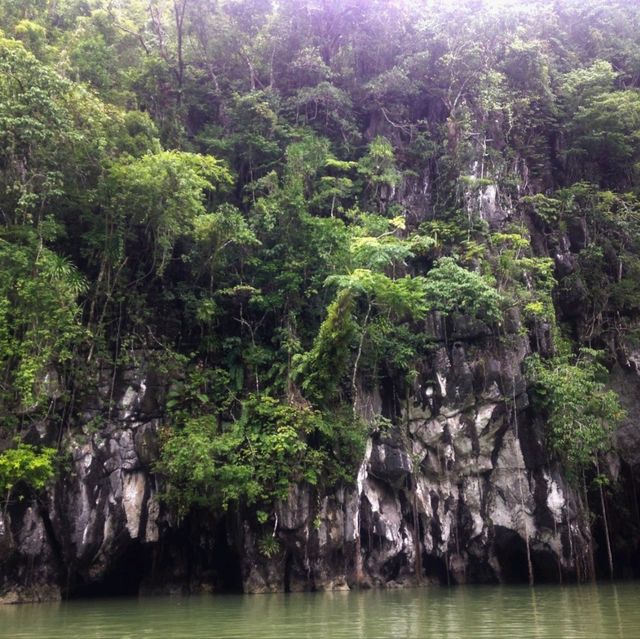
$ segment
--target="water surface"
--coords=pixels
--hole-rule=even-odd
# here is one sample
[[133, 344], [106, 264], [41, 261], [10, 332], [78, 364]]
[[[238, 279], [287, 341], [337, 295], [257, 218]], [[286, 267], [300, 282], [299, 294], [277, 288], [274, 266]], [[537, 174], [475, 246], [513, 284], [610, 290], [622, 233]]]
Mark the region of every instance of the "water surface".
[[160, 638], [225, 639], [240, 638], [265, 639], [396, 639], [459, 638], [463, 639], [562, 638], [567, 639], [640, 638], [640, 584], [626, 583], [589, 586], [421, 588], [405, 590], [244, 596], [240, 595], [81, 600], [51, 604], [0, 606], [0, 637], [15, 639], [119, 639]]

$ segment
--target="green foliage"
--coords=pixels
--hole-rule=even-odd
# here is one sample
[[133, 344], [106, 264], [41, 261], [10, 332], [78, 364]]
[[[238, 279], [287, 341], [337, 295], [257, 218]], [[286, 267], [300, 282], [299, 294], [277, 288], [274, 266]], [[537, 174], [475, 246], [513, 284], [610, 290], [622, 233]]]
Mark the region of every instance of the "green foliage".
[[522, 197], [520, 201], [524, 204], [529, 204], [537, 217], [545, 224], [551, 227], [559, 223], [561, 207], [561, 201], [557, 199], [546, 196], [542, 194]]
[[581, 309], [584, 316], [580, 330], [582, 339], [588, 344], [595, 340], [605, 342], [615, 335], [632, 337], [635, 332], [636, 319], [640, 309], [637, 273], [640, 266], [638, 259], [640, 248], [640, 204], [634, 193], [620, 194], [598, 189], [594, 184], [580, 182], [558, 192], [558, 197], [562, 202], [562, 216], [570, 223], [586, 231], [589, 241], [579, 252], [575, 271], [559, 282], [560, 295], [571, 295]]
[[304, 114], [304, 120], [311, 125], [320, 125], [323, 132], [334, 132], [345, 136], [353, 133], [353, 105], [348, 93], [328, 81], [323, 81], [314, 86], [300, 88], [292, 100], [292, 104], [295, 108], [298, 117]]
[[412, 247], [405, 242], [394, 236], [389, 236], [381, 238], [366, 236], [354, 238], [351, 243], [351, 249], [352, 259], [355, 264], [361, 265], [364, 269], [382, 270], [395, 264], [403, 264], [407, 258], [413, 255]]
[[31, 445], [23, 443], [18, 440], [13, 447], [8, 448], [0, 453], [0, 493], [7, 501], [15, 487], [22, 483], [36, 491], [41, 491], [54, 476], [54, 458], [57, 452], [54, 448], [37, 448]]
[[[604, 185], [613, 187], [632, 180], [636, 164], [640, 159], [637, 149], [640, 138], [640, 92], [632, 90], [601, 94], [587, 101], [585, 105], [579, 107], [574, 117], [573, 126], [575, 145], [569, 152], [581, 154], [588, 158], [587, 163], [596, 167]], [[621, 177], [627, 180], [621, 181]]]
[[576, 477], [585, 469], [591, 467], [597, 460], [599, 454], [607, 452], [611, 448], [613, 432], [624, 416], [617, 394], [605, 386], [607, 371], [597, 360], [599, 353], [588, 349], [583, 349], [578, 357], [573, 357], [569, 354], [563, 354], [546, 361], [536, 356], [530, 358], [528, 364], [528, 375], [534, 386], [535, 399], [548, 414], [547, 433], [552, 448], [562, 461], [564, 468]]
[[498, 290], [507, 292], [513, 303], [523, 311], [525, 320], [542, 320], [555, 325], [555, 311], [553, 303], [552, 294], [557, 282], [554, 276], [554, 263], [551, 258], [537, 257], [531, 255], [530, 241], [518, 232], [510, 233], [496, 233], [491, 236], [495, 254], [493, 267], [498, 279]]
[[109, 189], [111, 196], [111, 206], [117, 217], [129, 217], [132, 223], [144, 228], [152, 243], [154, 268], [158, 274], [163, 274], [175, 243], [179, 237], [193, 232], [197, 217], [206, 214], [206, 197], [210, 197], [219, 189], [231, 184], [231, 177], [227, 169], [214, 157], [174, 151], [165, 151], [161, 153], [146, 155], [138, 159], [127, 159], [112, 166], [109, 177]]
[[372, 199], [383, 209], [383, 199], [390, 197], [388, 191], [399, 184], [401, 175], [396, 165], [394, 150], [392, 145], [386, 138], [378, 136], [369, 144], [367, 152], [358, 162], [358, 172], [363, 176], [372, 192]]
[[109, 120], [108, 110], [83, 88], [68, 81], [53, 70], [41, 63], [18, 42], [0, 38], [0, 167], [0, 206], [4, 212], [3, 223], [8, 224], [38, 224], [49, 206], [60, 203], [63, 194], [70, 198], [82, 197], [81, 190], [95, 173], [94, 162], [101, 157], [109, 143], [105, 136]]
[[267, 533], [260, 538], [258, 542], [258, 547], [260, 554], [267, 558], [271, 558], [275, 556], [280, 552], [281, 548], [279, 540], [272, 534]]
[[17, 40], [20, 40], [29, 51], [34, 54], [37, 58], [42, 59], [45, 57], [47, 48], [46, 43], [46, 30], [42, 25], [27, 19], [23, 19], [16, 24], [14, 30], [14, 34]]
[[349, 361], [356, 332], [356, 323], [353, 315], [355, 308], [353, 291], [344, 287], [327, 309], [327, 315], [322, 324], [309, 352], [296, 358], [297, 374], [303, 390], [314, 401], [326, 401], [334, 398]]
[[85, 333], [80, 323], [78, 297], [86, 288], [85, 280], [66, 259], [43, 247], [40, 240], [32, 233], [0, 233], [0, 366], [3, 382], [0, 387], [7, 408], [34, 410], [46, 397], [46, 376], [50, 367], [70, 359], [74, 348]]
[[340, 445], [341, 439], [346, 444], [353, 440], [352, 436], [342, 437], [333, 429], [347, 428], [346, 424], [329, 425], [321, 414], [309, 408], [289, 405], [267, 395], [249, 397], [243, 404], [242, 416], [238, 421], [220, 426], [216, 420], [206, 416], [184, 418], [182, 426], [166, 431], [158, 469], [168, 480], [167, 498], [183, 516], [193, 505], [225, 509], [237, 503], [269, 509], [275, 500], [286, 498], [291, 483], [327, 484], [350, 477], [361, 449], [353, 450]]
[[[395, 270], [405, 266], [405, 260], [413, 256], [410, 243], [397, 237], [394, 233], [404, 228], [404, 220], [400, 218], [388, 219], [375, 215], [361, 216], [361, 225], [355, 226], [350, 244], [350, 263], [368, 268], [355, 268], [347, 273], [328, 277], [325, 284], [338, 287], [337, 297], [328, 308], [327, 317], [321, 326], [312, 348], [307, 354], [297, 358], [302, 389], [315, 401], [325, 404], [334, 398], [346, 373], [347, 364], [351, 361], [351, 348], [355, 347], [355, 358], [352, 365], [351, 386], [354, 417], [357, 409], [357, 390], [356, 383], [361, 357], [370, 355], [365, 348], [365, 339], [375, 337], [377, 343], [370, 353], [388, 357], [392, 344], [400, 348], [400, 341], [394, 341], [392, 337], [394, 327], [423, 318], [427, 310], [425, 299], [425, 278], [411, 276], [395, 277]], [[405, 340], [401, 356], [395, 359], [396, 364], [401, 361], [403, 366], [408, 366], [418, 353], [409, 347], [410, 340]], [[356, 314], [358, 298], [365, 300], [366, 310], [358, 325]], [[382, 321], [383, 315], [390, 329], [378, 332], [371, 319]], [[376, 236], [366, 235], [374, 229], [380, 233]], [[359, 332], [359, 344], [355, 344], [355, 337]]]
[[166, 408], [173, 419], [180, 423], [190, 418], [191, 415], [209, 413], [216, 415], [225, 414], [229, 409], [233, 400], [231, 389], [231, 380], [228, 372], [221, 368], [205, 369], [200, 365], [196, 365], [196, 367], [188, 371], [185, 379], [174, 384], [168, 393]]
[[424, 292], [429, 310], [438, 311], [448, 314], [453, 313], [466, 314], [476, 318], [490, 322], [500, 322], [502, 318], [502, 312], [501, 307], [504, 300], [488, 279], [479, 274], [465, 269], [456, 264], [454, 258], [441, 258], [425, 278]]
[[[370, 368], [374, 369], [380, 363], [384, 365], [386, 372], [401, 383], [409, 381], [416, 373], [416, 367], [420, 361], [429, 351], [430, 344], [428, 336], [417, 331], [411, 323], [406, 322], [400, 323], [392, 321], [385, 315], [379, 315], [371, 321], [367, 334], [369, 344], [369, 348], [365, 355], [365, 364]], [[379, 420], [383, 416], [377, 416]]]
[[352, 291], [353, 293], [363, 295], [375, 305], [390, 312], [398, 317], [406, 317], [417, 319], [423, 316], [427, 310], [425, 299], [425, 278], [407, 276], [397, 279], [393, 279], [383, 274], [367, 269], [355, 269], [351, 274], [329, 277], [326, 283], [337, 285], [339, 289]]

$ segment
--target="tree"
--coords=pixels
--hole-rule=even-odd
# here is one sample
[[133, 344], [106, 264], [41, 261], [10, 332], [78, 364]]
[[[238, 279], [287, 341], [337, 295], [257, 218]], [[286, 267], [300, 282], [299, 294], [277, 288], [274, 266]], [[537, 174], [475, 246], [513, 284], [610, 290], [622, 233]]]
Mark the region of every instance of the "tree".
[[41, 491], [54, 475], [54, 458], [58, 451], [52, 448], [39, 448], [23, 443], [18, 440], [13, 447], [8, 448], [0, 453], [0, 495], [4, 495], [3, 515], [6, 515], [12, 493], [22, 484], [36, 491]]
[[62, 208], [62, 200], [76, 198], [78, 202], [87, 202], [87, 186], [93, 187], [105, 151], [109, 146], [107, 131], [111, 119], [104, 106], [81, 86], [73, 84], [39, 61], [18, 42], [0, 38], [0, 161], [2, 168], [0, 175], [0, 206], [4, 213], [2, 222], [6, 225], [29, 225], [36, 226], [50, 214], [52, 207]]
[[369, 144], [366, 154], [358, 161], [358, 172], [364, 177], [371, 200], [376, 204], [379, 211], [386, 211], [387, 203], [392, 197], [393, 191], [398, 185], [401, 177], [396, 165], [393, 147], [387, 139], [379, 136]]
[[0, 398], [4, 420], [15, 411], [34, 411], [47, 397], [46, 376], [57, 376], [55, 366], [72, 359], [74, 349], [85, 334], [81, 324], [78, 298], [86, 289], [86, 281], [68, 260], [43, 246], [41, 238], [28, 229], [0, 232], [0, 369], [2, 373], [0, 384]]
[[584, 507], [588, 509], [588, 504], [585, 471], [595, 470], [596, 476], [594, 480], [599, 492], [608, 553], [610, 575], [613, 579], [613, 562], [603, 488], [608, 479], [600, 473], [600, 458], [611, 449], [613, 432], [624, 416], [617, 394], [605, 386], [607, 371], [596, 359], [598, 352], [584, 348], [576, 359], [567, 353], [545, 361], [536, 356], [530, 359], [528, 371], [534, 386], [535, 397], [548, 413], [547, 434], [552, 449], [561, 460], [563, 468], [577, 481], [581, 481], [584, 495]]
[[286, 498], [291, 484], [304, 482], [328, 486], [349, 476], [361, 452], [361, 439], [356, 431], [350, 435], [338, 432], [340, 417], [335, 415], [330, 418], [306, 406], [295, 406], [266, 395], [251, 395], [244, 401], [241, 419], [220, 429], [216, 421], [207, 416], [189, 417], [166, 434], [158, 469], [169, 481], [167, 497], [177, 508], [180, 515], [185, 515], [193, 505], [226, 510], [230, 507], [242, 505], [257, 509], [258, 522], [264, 524], [276, 501]]
[[640, 138], [640, 92], [633, 89], [621, 91], [597, 91], [611, 84], [614, 77], [613, 72], [603, 64], [591, 69], [592, 77], [588, 80], [583, 77], [581, 83], [572, 78], [573, 82], [569, 96], [581, 100], [573, 115], [570, 126], [571, 145], [568, 151], [568, 158], [571, 163], [572, 175], [579, 179], [587, 177], [591, 179], [594, 168], [602, 187], [624, 188], [633, 182], [640, 158], [637, 149]]
[[487, 278], [458, 266], [453, 258], [441, 258], [425, 278], [424, 292], [428, 309], [442, 312], [446, 314], [455, 313], [467, 315], [490, 322], [499, 322], [502, 317], [501, 307], [504, 299], [491, 284]]
[[149, 154], [137, 159], [125, 158], [111, 167], [107, 185], [111, 201], [110, 207], [116, 217], [135, 227], [144, 228], [150, 239], [153, 247], [153, 270], [160, 276], [164, 271], [178, 237], [193, 233], [195, 220], [206, 212], [207, 200], [211, 201], [218, 190], [223, 190], [231, 184], [231, 177], [226, 167], [214, 157], [174, 151], [164, 151], [156, 154]]

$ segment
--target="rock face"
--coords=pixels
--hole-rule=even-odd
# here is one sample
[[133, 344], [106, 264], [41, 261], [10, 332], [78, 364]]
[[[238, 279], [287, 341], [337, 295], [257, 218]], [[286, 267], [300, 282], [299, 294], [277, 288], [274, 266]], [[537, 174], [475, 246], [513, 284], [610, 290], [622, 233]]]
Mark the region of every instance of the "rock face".
[[[530, 575], [537, 583], [575, 578], [587, 570], [590, 537], [587, 524], [581, 516], [577, 496], [556, 469], [549, 465], [538, 425], [531, 418], [521, 364], [529, 349], [526, 340], [514, 333], [499, 344], [484, 335], [483, 326], [459, 325], [450, 327], [461, 339], [450, 344], [437, 343], [414, 390], [413, 399], [393, 416], [393, 427], [375, 434], [369, 441], [356, 488], [322, 497], [315, 511], [310, 505], [309, 492], [298, 486], [282, 506], [279, 536], [284, 546], [283, 555], [269, 560], [254, 554], [245, 565], [244, 582], [247, 592], [339, 588], [360, 585], [393, 587], [427, 581], [439, 583], [472, 583], [526, 582]], [[254, 540], [249, 540], [245, 552], [248, 557]]]
[[112, 576], [114, 565], [137, 544], [157, 542], [159, 538], [158, 523], [159, 506], [155, 481], [147, 466], [157, 454], [157, 429], [159, 421], [148, 414], [153, 408], [144, 406], [156, 389], [147, 389], [144, 371], [124, 371], [118, 382], [124, 389], [117, 406], [105, 420], [104, 408], [111, 399], [110, 371], [83, 414], [83, 427], [67, 436], [64, 447], [68, 452], [68, 470], [48, 493], [46, 502], [32, 504], [25, 508], [8, 508], [0, 532], [0, 564], [0, 594], [7, 600], [35, 600], [57, 598], [74, 590], [78, 584], [106, 583]]
[[[153, 471], [168, 384], [144, 362], [123, 370], [104, 370], [94, 392], [84, 403], [77, 421], [66, 425], [62, 438], [69, 457], [59, 482], [39, 500], [14, 503], [0, 511], [0, 602], [36, 601], [82, 595], [215, 591], [272, 592], [441, 583], [555, 582], [583, 578], [593, 569], [592, 549], [604, 545], [596, 527], [593, 539], [580, 497], [546, 454], [542, 425], [530, 407], [522, 367], [531, 347], [516, 315], [507, 318], [500, 338], [481, 322], [462, 317], [447, 320], [433, 312], [423, 324], [430, 345], [410, 392], [397, 393], [389, 379], [377, 389], [360, 389], [363, 419], [382, 414], [385, 426], [370, 436], [355, 483], [321, 495], [311, 485], [292, 486], [287, 500], [278, 505], [267, 541], [252, 512], [217, 515], [198, 511], [177, 522], [159, 499], [162, 488]], [[612, 379], [630, 415], [618, 434], [619, 454], [610, 456], [610, 475], [621, 479], [620, 505], [609, 504], [609, 525], [613, 533], [616, 565], [640, 575], [640, 518], [634, 473], [640, 469], [640, 441], [637, 436], [640, 354], [623, 352]], [[573, 272], [576, 252], [585, 242], [585, 230], [578, 226], [556, 241], [530, 229], [537, 253], [554, 256], [558, 276]], [[469, 213], [498, 228], [511, 213], [496, 187], [489, 183], [467, 198]], [[429, 182], [418, 182], [401, 194], [408, 207], [408, 221], [418, 222], [428, 207]], [[546, 356], [553, 351], [550, 327], [540, 323], [533, 333], [537, 351]], [[565, 318], [582, 312], [569, 293], [558, 304]], [[30, 434], [33, 443], [51, 443], [61, 435], [41, 428]]]
[[[35, 601], [81, 595], [214, 591], [261, 592], [340, 589], [437, 583], [555, 582], [583, 578], [593, 570], [593, 548], [603, 547], [601, 530], [590, 531], [581, 497], [570, 485], [544, 449], [543, 427], [530, 407], [522, 368], [531, 347], [516, 315], [507, 317], [500, 338], [481, 322], [463, 317], [446, 319], [433, 312], [423, 324], [431, 348], [424, 355], [412, 389], [398, 393], [389, 379], [376, 389], [361, 389], [361, 412], [366, 421], [382, 413], [384, 425], [369, 439], [355, 483], [321, 495], [311, 485], [292, 486], [287, 500], [277, 506], [272, 531], [257, 530], [255, 513], [212, 514], [198, 511], [177, 522], [159, 499], [162, 488], [153, 471], [168, 383], [143, 362], [120, 371], [104, 370], [93, 394], [84, 402], [78, 419], [64, 428], [63, 447], [70, 453], [61, 479], [39, 501], [14, 503], [0, 512], [0, 602]], [[618, 454], [610, 456], [610, 476], [620, 478], [620, 504], [609, 504], [609, 525], [614, 537], [614, 560], [624, 574], [640, 574], [640, 521], [635, 474], [640, 468], [640, 441], [637, 436], [640, 354], [622, 349], [612, 379], [630, 415], [618, 434]], [[585, 229], [577, 225], [560, 238], [548, 238], [530, 227], [536, 253], [554, 256], [557, 276], [573, 272], [576, 252], [585, 244]], [[469, 213], [498, 228], [510, 215], [510, 207], [493, 184], [487, 184], [466, 198]], [[429, 206], [429, 182], [418, 180], [400, 193], [408, 208], [407, 219], [417, 223]], [[550, 327], [540, 323], [532, 333], [537, 351], [546, 356], [554, 352]], [[579, 291], [558, 301], [565, 319], [581, 315]], [[49, 443], [60, 436], [44, 427], [31, 433], [32, 443]]]
[[278, 505], [274, 552], [265, 553], [253, 517], [193, 514], [183, 522], [174, 521], [158, 499], [159, 487], [151, 466], [158, 453], [158, 437], [165, 386], [144, 366], [104, 375], [104, 382], [83, 413], [82, 426], [68, 434], [69, 469], [43, 502], [13, 504], [0, 520], [0, 595], [3, 601], [33, 601], [85, 594], [241, 590], [255, 592], [344, 589], [356, 586], [394, 586], [426, 582], [447, 583], [528, 581], [530, 572], [536, 582], [575, 578], [586, 570], [590, 533], [581, 515], [577, 496], [547, 459], [540, 428], [530, 412], [521, 366], [530, 349], [514, 317], [511, 333], [498, 340], [482, 324], [461, 319], [445, 326], [441, 317], [431, 316], [424, 328], [434, 342], [407, 402], [390, 401], [383, 391], [362, 404], [381, 409], [392, 425], [372, 434], [355, 484], [322, 495], [306, 484], [292, 487], [288, 500]]

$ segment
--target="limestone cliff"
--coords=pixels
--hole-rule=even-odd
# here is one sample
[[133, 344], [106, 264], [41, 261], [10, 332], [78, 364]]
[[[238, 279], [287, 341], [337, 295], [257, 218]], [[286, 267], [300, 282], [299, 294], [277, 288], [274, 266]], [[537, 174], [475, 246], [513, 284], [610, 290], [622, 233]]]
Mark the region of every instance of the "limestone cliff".
[[27, 601], [88, 594], [244, 589], [249, 592], [339, 589], [360, 586], [395, 586], [431, 582], [444, 584], [528, 581], [557, 581], [584, 576], [589, 570], [591, 535], [578, 498], [545, 451], [542, 429], [531, 412], [521, 366], [530, 348], [514, 317], [508, 334], [496, 339], [481, 322], [450, 322], [434, 314], [423, 328], [433, 337], [433, 350], [426, 357], [410, 398], [400, 401], [381, 388], [367, 394], [362, 411], [386, 416], [385, 426], [373, 431], [355, 484], [324, 495], [305, 485], [294, 486], [287, 501], [279, 505], [273, 532], [281, 549], [269, 558], [260, 552], [253, 519], [240, 512], [215, 515], [197, 512], [178, 523], [159, 498], [162, 487], [153, 472], [166, 383], [144, 365], [116, 372], [115, 408], [108, 412], [113, 371], [104, 371], [105, 383], [82, 414], [82, 427], [63, 434], [70, 461], [56, 485], [40, 501], [15, 503], [5, 512], [0, 530], [1, 590], [3, 601]]
[[[525, 331], [516, 312], [511, 315], [498, 336], [482, 322], [462, 317], [451, 319], [432, 312], [422, 326], [431, 346], [421, 359], [418, 375], [406, 396], [399, 396], [393, 385], [362, 389], [361, 416], [374, 425], [356, 481], [323, 495], [307, 484], [292, 486], [288, 500], [278, 505], [273, 522], [274, 552], [264, 553], [253, 513], [234, 510], [226, 513], [194, 512], [179, 522], [162, 501], [163, 482], [154, 473], [169, 381], [140, 355], [136, 365], [101, 371], [97, 386], [62, 433], [45, 424], [29, 433], [32, 444], [58, 441], [69, 456], [56, 484], [37, 500], [12, 503], [0, 517], [0, 602], [34, 601], [82, 595], [215, 591], [263, 592], [385, 587], [420, 584], [555, 582], [584, 579], [602, 571], [602, 530], [590, 528], [582, 494], [576, 492], [546, 449], [544, 425], [530, 405], [522, 364], [533, 348], [542, 353], [551, 349], [548, 327], [540, 323], [532, 336]], [[610, 475], [619, 482], [619, 500], [609, 506], [615, 558], [620, 574], [632, 574], [638, 559], [636, 534], [626, 524], [630, 512], [640, 521], [634, 477], [640, 458], [636, 429], [637, 362], [633, 355], [621, 353], [611, 377], [630, 413], [617, 438], [619, 453], [610, 455]], [[581, 246], [579, 227], [556, 238], [543, 237], [532, 221], [527, 219], [537, 252], [553, 255], [559, 277], [571, 273], [574, 256]], [[498, 228], [510, 219], [509, 201], [489, 186], [468, 199], [469, 213]], [[424, 217], [429, 188], [418, 181], [397, 194], [409, 206], [408, 216]]]

